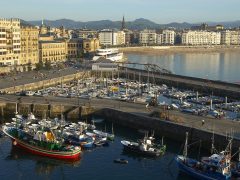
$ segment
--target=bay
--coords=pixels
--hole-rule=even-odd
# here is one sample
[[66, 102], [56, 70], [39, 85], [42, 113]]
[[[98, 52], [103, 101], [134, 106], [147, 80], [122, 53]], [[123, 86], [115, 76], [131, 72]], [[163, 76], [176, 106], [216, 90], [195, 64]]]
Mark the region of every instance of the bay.
[[[181, 53], [161, 55], [155, 55], [130, 53], [126, 54], [129, 62], [136, 63], [148, 63], [155, 64], [161, 67], [169, 70], [177, 75], [181, 75], [202, 78], [207, 79], [224, 81], [229, 82], [236, 83], [240, 83], [240, 52], [229, 52], [217, 53]], [[129, 66], [133, 67], [143, 69], [143, 66], [135, 64]]]

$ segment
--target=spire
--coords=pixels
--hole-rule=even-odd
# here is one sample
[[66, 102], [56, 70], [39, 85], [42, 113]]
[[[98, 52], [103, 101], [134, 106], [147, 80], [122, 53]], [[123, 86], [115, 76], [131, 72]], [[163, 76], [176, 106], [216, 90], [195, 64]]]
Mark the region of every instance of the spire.
[[44, 21], [42, 17], [42, 27], [44, 25]]
[[123, 15], [122, 24], [121, 30], [122, 30], [126, 29], [125, 22], [125, 17]]

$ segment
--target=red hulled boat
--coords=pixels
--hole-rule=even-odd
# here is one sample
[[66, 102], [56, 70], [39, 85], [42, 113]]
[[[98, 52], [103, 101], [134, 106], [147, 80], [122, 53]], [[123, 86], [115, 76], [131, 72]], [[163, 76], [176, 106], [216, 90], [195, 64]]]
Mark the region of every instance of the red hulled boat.
[[51, 142], [35, 140], [32, 136], [20, 129], [19, 128], [3, 126], [3, 132], [12, 139], [13, 145], [14, 145], [23, 149], [33, 154], [57, 159], [73, 161], [81, 159], [80, 158], [81, 149], [79, 147], [73, 146], [65, 146], [60, 144], [56, 142]]

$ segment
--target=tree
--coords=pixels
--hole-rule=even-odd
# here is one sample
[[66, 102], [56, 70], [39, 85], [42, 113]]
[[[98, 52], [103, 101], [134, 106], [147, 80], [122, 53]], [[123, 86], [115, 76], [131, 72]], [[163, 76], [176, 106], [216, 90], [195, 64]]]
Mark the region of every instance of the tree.
[[31, 63], [28, 63], [27, 70], [28, 71], [32, 71], [32, 67]]
[[46, 61], [45, 64], [45, 68], [46, 70], [50, 70], [52, 67], [51, 66], [51, 62], [50, 61]]
[[34, 68], [38, 71], [42, 69], [43, 69], [43, 62], [42, 61], [38, 61], [40, 62], [36, 64], [36, 68]]

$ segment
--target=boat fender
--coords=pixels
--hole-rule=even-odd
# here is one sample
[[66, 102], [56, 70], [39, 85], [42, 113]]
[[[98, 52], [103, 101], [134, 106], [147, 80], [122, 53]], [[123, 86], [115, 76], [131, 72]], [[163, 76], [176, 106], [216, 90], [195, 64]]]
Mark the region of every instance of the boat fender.
[[17, 145], [17, 141], [13, 141], [13, 145], [17, 146], [15, 145]]

